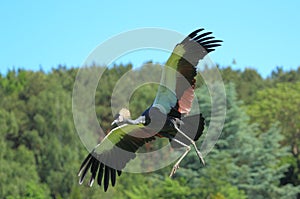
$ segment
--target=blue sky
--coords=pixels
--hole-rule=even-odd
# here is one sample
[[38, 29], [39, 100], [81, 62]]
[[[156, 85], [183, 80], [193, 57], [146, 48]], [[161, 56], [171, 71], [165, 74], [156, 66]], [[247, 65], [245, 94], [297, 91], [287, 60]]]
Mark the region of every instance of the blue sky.
[[[8, 69], [17, 68], [36, 70], [43, 68], [46, 72], [59, 65], [74, 66], [80, 66], [92, 50], [107, 39], [122, 32], [138, 28], [149, 27], [156, 27], [174, 30], [187, 35], [196, 28], [203, 27], [213, 32], [216, 37], [224, 41], [223, 46], [211, 54], [213, 61], [223, 66], [231, 65], [234, 69], [254, 68], [265, 77], [277, 66], [282, 66], [285, 71], [300, 66], [299, 49], [300, 17], [299, 13], [300, 1], [267, 1], [260, 1], [256, 0], [248, 1], [233, 0], [221, 1], [166, 1], [113, 1], [101, 1], [97, 0], [89, 1], [56, 1], [13, 0], [0, 2], [0, 30], [1, 34], [0, 41], [1, 52], [0, 57], [0, 71], [3, 75]], [[167, 56], [160, 56], [156, 53], [150, 54], [147, 60], [140, 60], [138, 55], [127, 57], [119, 61], [126, 62], [131, 61], [135, 66], [150, 60], [164, 63]], [[232, 59], [236, 59], [236, 64], [232, 65]]]

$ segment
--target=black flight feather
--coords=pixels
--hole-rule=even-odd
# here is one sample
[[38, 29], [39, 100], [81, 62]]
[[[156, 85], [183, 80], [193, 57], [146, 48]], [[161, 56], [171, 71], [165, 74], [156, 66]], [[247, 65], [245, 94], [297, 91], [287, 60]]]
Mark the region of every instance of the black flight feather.
[[100, 187], [102, 183], [103, 174], [104, 166], [104, 165], [105, 164], [101, 163], [100, 164], [98, 175], [97, 182]]
[[202, 45], [205, 45], [215, 43], [222, 42], [222, 40], [210, 40], [208, 41], [199, 43]]
[[82, 163], [79, 170], [78, 175], [81, 175], [82, 171], [82, 170], [86, 165], [86, 164], [92, 156], [90, 152], [88, 155]]
[[110, 172], [111, 176], [111, 182], [112, 186], [115, 186], [116, 180], [116, 170], [112, 168], [111, 169], [111, 174]]
[[198, 40], [196, 41], [199, 43], [200, 43], [207, 40], [214, 39], [216, 37], [211, 36], [209, 37], [205, 37]]
[[117, 171], [118, 176], [120, 176], [122, 173], [122, 171], [118, 170]]
[[104, 178], [104, 191], [106, 192], [108, 188], [109, 183], [109, 179], [110, 169], [109, 167], [105, 165]]
[[91, 166], [92, 160], [93, 159], [89, 159], [89, 160], [84, 169], [82, 175], [80, 179], [79, 184], [82, 184], [87, 172], [88, 171], [90, 166]]
[[210, 34], [212, 34], [212, 32], [204, 32], [206, 33], [201, 33], [203, 34], [196, 36], [198, 37], [193, 38], [194, 41], [195, 39], [195, 41], [206, 36]]
[[194, 37], [200, 32], [204, 30], [205, 29], [201, 28], [199, 29], [198, 29], [189, 34], [188, 37], [193, 38]]
[[97, 172], [99, 167], [99, 160], [98, 162], [96, 158], [95, 157], [91, 167], [91, 172], [92, 174], [90, 179], [89, 186], [93, 186], [92, 185], [96, 177]]

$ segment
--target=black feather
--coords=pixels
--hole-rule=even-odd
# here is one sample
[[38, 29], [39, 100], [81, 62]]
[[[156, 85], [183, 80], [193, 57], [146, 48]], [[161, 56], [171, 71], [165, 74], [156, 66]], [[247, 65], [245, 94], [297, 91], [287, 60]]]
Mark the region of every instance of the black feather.
[[210, 44], [202, 46], [207, 49], [210, 48], [221, 46], [221, 44]]
[[108, 188], [109, 183], [109, 179], [110, 169], [109, 167], [105, 165], [104, 178], [104, 191], [106, 192]]
[[91, 160], [91, 165], [90, 170], [91, 174], [95, 168], [94, 169], [95, 165], [94, 167], [95, 164], [93, 163], [97, 162], [97, 159], [93, 157]]
[[[203, 131], [205, 127], [205, 120], [202, 114], [201, 113], [199, 114], [193, 115], [189, 115], [185, 117], [182, 118], [183, 125], [180, 125], [180, 129], [189, 137], [195, 141], [197, 141], [203, 133]], [[184, 143], [185, 144], [190, 145], [190, 141], [183, 136], [179, 134], [177, 134], [174, 138]], [[172, 142], [172, 138], [170, 138], [171, 144], [171, 145], [173, 148], [177, 148], [182, 147], [182, 145], [176, 142]]]
[[92, 156], [90, 152], [88, 155], [82, 163], [79, 170], [78, 175], [80, 175], [82, 171], [82, 170], [86, 165], [86, 164]]
[[196, 36], [198, 37], [193, 38], [194, 41], [195, 39], [195, 41], [210, 34], [212, 34], [212, 32], [208, 32], [204, 33], [200, 35]]
[[216, 49], [208, 49], [206, 50], [208, 54], [209, 53], [215, 50]]
[[202, 45], [205, 45], [215, 43], [222, 42], [222, 40], [210, 40], [208, 41], [199, 43]]
[[111, 176], [111, 180], [112, 186], [115, 186], [116, 180], [116, 170], [112, 168], [111, 169], [111, 174], [110, 172]]
[[119, 176], [123, 173], [122, 172], [121, 170], [117, 170], [118, 177]]
[[89, 160], [84, 169], [82, 175], [80, 179], [79, 184], [82, 184], [83, 181], [86, 175], [86, 174], [90, 167], [93, 161], [93, 159], [89, 159]]
[[99, 162], [95, 157], [91, 167], [91, 172], [92, 174], [89, 182], [89, 186], [93, 186], [92, 185], [96, 177], [97, 172], [99, 167]]
[[196, 41], [199, 43], [200, 43], [207, 40], [214, 39], [216, 37], [211, 36], [209, 37], [205, 37], [198, 40]]
[[102, 162], [100, 165], [98, 175], [97, 182], [101, 187], [103, 175], [104, 165]]
[[205, 29], [201, 28], [199, 29], [198, 29], [189, 34], [188, 37], [193, 38], [194, 37], [200, 32], [204, 30]]

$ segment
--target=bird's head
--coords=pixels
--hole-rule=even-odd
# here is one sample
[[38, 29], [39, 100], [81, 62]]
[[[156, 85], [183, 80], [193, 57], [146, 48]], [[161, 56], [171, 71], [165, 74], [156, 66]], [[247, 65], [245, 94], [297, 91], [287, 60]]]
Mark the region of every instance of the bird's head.
[[115, 125], [119, 125], [125, 122], [126, 120], [131, 118], [130, 111], [128, 110], [129, 109], [123, 108], [119, 111], [119, 113], [115, 115], [114, 120], [111, 124], [112, 126]]

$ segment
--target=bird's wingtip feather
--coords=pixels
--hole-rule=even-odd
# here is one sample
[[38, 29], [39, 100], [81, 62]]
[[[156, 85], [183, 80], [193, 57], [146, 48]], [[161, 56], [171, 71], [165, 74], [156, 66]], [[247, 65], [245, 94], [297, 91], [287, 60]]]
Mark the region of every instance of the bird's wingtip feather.
[[200, 28], [196, 30], [189, 34], [188, 37], [193, 38], [194, 37], [200, 32], [204, 30], [204, 28]]

